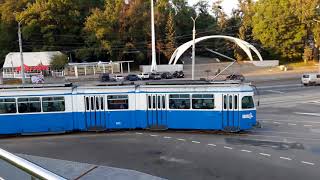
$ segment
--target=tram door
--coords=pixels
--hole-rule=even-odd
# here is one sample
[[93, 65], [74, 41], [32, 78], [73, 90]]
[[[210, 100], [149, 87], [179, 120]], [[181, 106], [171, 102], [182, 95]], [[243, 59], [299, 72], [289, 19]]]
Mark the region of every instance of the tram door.
[[167, 129], [167, 112], [166, 95], [158, 94], [153, 94], [151, 95], [147, 95], [147, 113], [148, 127], [151, 129]]
[[85, 115], [86, 123], [88, 130], [97, 131], [106, 129], [106, 125], [107, 119], [105, 109], [105, 100], [104, 96], [86, 96], [85, 99]]
[[223, 102], [222, 125], [224, 130], [229, 131], [236, 131], [240, 128], [239, 115], [240, 117], [239, 108], [239, 95], [237, 94], [223, 94], [223, 98], [222, 104]]

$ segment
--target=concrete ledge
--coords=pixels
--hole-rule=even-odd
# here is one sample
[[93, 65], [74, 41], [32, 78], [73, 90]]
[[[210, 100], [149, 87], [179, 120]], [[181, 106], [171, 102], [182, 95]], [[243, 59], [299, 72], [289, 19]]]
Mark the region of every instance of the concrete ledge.
[[[123, 169], [104, 166], [101, 166], [84, 163], [74, 162], [70, 161], [47, 158], [22, 154], [15, 154], [52, 172], [68, 179], [93, 180], [97, 179], [124, 180], [162, 180], [162, 178], [157, 177], [147, 174], [132, 170]], [[29, 175], [14, 167], [1, 160], [0, 161], [0, 179], [2, 178], [6, 179], [15, 180], [26, 179], [30, 179]]]

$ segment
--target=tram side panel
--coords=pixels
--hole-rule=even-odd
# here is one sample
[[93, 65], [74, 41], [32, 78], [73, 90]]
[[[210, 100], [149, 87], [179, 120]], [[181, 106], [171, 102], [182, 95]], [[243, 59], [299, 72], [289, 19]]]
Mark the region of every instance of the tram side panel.
[[8, 93], [4, 92], [3, 94], [8, 96], [0, 96], [0, 134], [16, 134], [39, 133], [56, 132], [73, 131], [73, 125], [72, 104], [68, 102], [71, 96], [67, 95], [71, 91], [52, 90], [30, 91], [26, 92], [12, 91], [12, 90]]
[[193, 92], [195, 93], [173, 94], [168, 94], [168, 128], [173, 129], [186, 129], [217, 130], [221, 129], [222, 123], [221, 119], [222, 113], [220, 109], [221, 108], [219, 96], [215, 94], [211, 93], [201, 93]]
[[138, 128], [144, 129], [148, 128], [147, 115], [148, 117], [147, 110], [147, 97], [146, 93], [139, 93], [139, 92], [135, 94], [135, 127]]

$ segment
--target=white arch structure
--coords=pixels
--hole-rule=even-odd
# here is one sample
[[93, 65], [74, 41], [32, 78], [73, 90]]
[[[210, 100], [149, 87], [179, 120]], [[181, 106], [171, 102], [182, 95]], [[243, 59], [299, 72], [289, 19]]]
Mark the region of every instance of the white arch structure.
[[[261, 55], [257, 49], [254, 46], [247, 42], [238, 38], [233, 37], [229, 36], [217, 35], [212, 35], [210, 36], [206, 36], [199, 38], [195, 39], [195, 43], [198, 43], [205, 40], [212, 39], [225, 39], [231, 41], [235, 43], [241, 48], [243, 49], [248, 56], [251, 61], [253, 61], [251, 50], [257, 55], [260, 61], [263, 61], [263, 59]], [[173, 64], [175, 65], [180, 57], [182, 56], [184, 52], [190, 48], [193, 44], [193, 40], [190, 41], [182, 45], [175, 50], [170, 59], [169, 64]]]

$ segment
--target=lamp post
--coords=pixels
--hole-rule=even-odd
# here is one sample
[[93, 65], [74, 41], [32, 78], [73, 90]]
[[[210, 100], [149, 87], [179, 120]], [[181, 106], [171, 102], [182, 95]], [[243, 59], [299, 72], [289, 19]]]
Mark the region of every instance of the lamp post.
[[198, 17], [198, 16], [197, 14], [196, 18], [191, 17], [191, 18], [193, 22], [193, 40], [192, 55], [192, 80], [195, 80], [195, 71], [194, 73], [195, 69], [195, 45], [196, 29], [196, 21]]
[[19, 20], [18, 25], [18, 31], [19, 45], [20, 53], [21, 67], [22, 83], [23, 84], [25, 84], [25, 71], [24, 64], [23, 53], [22, 44], [21, 29], [21, 23]]
[[151, 72], [153, 72], [157, 71], [156, 53], [155, 36], [155, 32], [154, 15], [154, 4], [153, 0], [151, 0], [151, 26], [152, 42], [152, 57]]
[[[318, 66], [318, 70], [320, 74], [320, 47], [318, 47], [318, 61], [319, 59]], [[320, 23], [320, 20], [314, 19], [312, 20], [316, 22], [316, 23]]]

